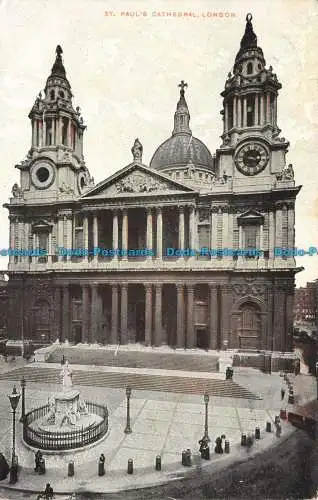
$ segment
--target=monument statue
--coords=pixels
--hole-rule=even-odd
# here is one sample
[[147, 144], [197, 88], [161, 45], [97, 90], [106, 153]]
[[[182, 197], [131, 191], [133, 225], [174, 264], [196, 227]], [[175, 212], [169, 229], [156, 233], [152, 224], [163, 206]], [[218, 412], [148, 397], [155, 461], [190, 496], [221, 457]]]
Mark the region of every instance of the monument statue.
[[62, 381], [63, 391], [67, 390], [71, 388], [73, 384], [72, 379], [72, 369], [71, 369], [68, 361], [66, 360], [64, 364], [62, 366], [60, 374], [62, 379]]

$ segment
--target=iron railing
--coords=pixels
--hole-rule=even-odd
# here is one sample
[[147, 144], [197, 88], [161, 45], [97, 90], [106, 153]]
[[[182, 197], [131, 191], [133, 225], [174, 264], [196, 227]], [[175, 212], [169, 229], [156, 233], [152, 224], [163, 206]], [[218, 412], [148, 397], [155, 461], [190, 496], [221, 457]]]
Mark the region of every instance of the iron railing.
[[31, 425], [33, 422], [44, 417], [49, 411], [49, 405], [45, 405], [41, 407], [32, 410], [25, 415], [25, 419], [23, 425], [23, 439], [25, 443], [36, 448], [44, 450], [66, 450], [79, 448], [97, 441], [108, 432], [108, 411], [107, 407], [91, 402], [85, 402], [88, 412], [99, 416], [103, 419], [98, 423], [94, 423], [85, 428], [67, 431], [60, 430], [56, 431], [46, 431], [42, 429], [34, 429]]

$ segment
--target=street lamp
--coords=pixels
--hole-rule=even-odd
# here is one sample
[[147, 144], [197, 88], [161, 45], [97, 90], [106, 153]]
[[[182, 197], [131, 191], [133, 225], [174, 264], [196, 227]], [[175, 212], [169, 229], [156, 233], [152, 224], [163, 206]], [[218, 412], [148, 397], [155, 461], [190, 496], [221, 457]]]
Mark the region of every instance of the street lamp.
[[25, 393], [26, 381], [24, 377], [25, 376], [23, 376], [20, 382], [22, 394], [22, 398], [21, 402], [22, 404], [20, 422], [23, 423], [24, 423], [25, 417]]
[[208, 411], [209, 395], [206, 393], [205, 395], [204, 393], [205, 411], [205, 426], [203, 439], [208, 442], [210, 442], [211, 441], [208, 434]]
[[10, 402], [12, 410], [13, 416], [13, 423], [12, 446], [12, 457], [11, 461], [10, 478], [10, 483], [13, 484], [17, 482], [17, 461], [15, 453], [15, 416], [20, 397], [20, 394], [17, 393], [16, 386], [14, 385], [11, 395], [8, 395]]
[[131, 389], [129, 386], [126, 388], [127, 406], [127, 415], [126, 426], [125, 431], [124, 429], [125, 434], [130, 434], [132, 431], [130, 424], [130, 401], [131, 393]]

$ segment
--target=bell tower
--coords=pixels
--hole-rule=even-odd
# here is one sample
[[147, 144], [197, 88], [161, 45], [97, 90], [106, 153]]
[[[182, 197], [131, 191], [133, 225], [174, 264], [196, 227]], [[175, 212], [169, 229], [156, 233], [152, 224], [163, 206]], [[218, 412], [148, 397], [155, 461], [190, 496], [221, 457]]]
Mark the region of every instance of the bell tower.
[[240, 43], [240, 48], [236, 56], [232, 72], [228, 74], [224, 91], [220, 94], [223, 98], [223, 108], [221, 112], [223, 119], [222, 145], [217, 152], [219, 175], [226, 175], [233, 178], [234, 185], [255, 188], [255, 184], [267, 185], [271, 188], [276, 181], [276, 175], [282, 173], [285, 167], [285, 156], [289, 143], [283, 138], [278, 137], [281, 131], [277, 124], [277, 106], [278, 92], [282, 87], [272, 67], [266, 68], [266, 63], [262, 49], [258, 46], [257, 38], [252, 25], [252, 15], [247, 13], [245, 31]]
[[29, 114], [32, 130], [31, 146], [26, 159], [16, 166], [21, 172], [21, 194], [24, 200], [50, 201], [75, 198], [83, 193], [92, 183], [89, 172], [85, 165], [83, 153], [83, 136], [86, 127], [83, 122], [79, 107], [74, 108], [72, 102], [73, 95], [66, 73], [62, 58], [62, 49], [59, 44], [56, 49], [56, 57], [44, 89], [44, 95], [40, 92]]

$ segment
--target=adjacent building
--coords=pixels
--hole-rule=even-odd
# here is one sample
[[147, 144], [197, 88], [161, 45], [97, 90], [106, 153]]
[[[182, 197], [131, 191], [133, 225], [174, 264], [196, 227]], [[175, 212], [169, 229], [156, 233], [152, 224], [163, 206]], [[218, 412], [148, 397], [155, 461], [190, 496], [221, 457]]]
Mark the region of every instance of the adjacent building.
[[73, 94], [66, 74], [60, 45], [56, 50], [56, 58], [42, 94], [38, 96], [29, 114], [32, 127], [31, 147], [25, 159], [16, 166], [20, 174], [20, 183], [13, 186], [11, 201], [4, 206], [9, 210], [11, 255], [8, 270], [9, 322], [9, 337], [28, 339], [36, 343], [49, 343], [57, 340], [73, 342], [112, 344], [138, 343], [157, 346], [164, 344], [180, 348], [232, 349], [287, 352], [292, 350], [292, 338], [295, 261], [293, 255], [283, 255], [281, 248], [294, 248], [295, 200], [300, 188], [295, 186], [293, 167], [285, 162], [289, 144], [278, 127], [277, 102], [281, 85], [271, 66], [267, 66], [252, 26], [252, 15], [247, 15], [245, 30], [232, 68], [225, 81], [220, 124], [221, 145], [214, 153], [196, 136], [190, 125], [190, 113], [186, 98], [187, 83], [181, 80], [175, 114], [167, 117], [167, 131], [172, 125], [173, 130], [154, 152], [149, 165], [143, 162], [142, 138], [136, 139], [132, 148], [132, 162], [95, 185], [83, 155], [85, 125], [79, 108], [73, 106]]

